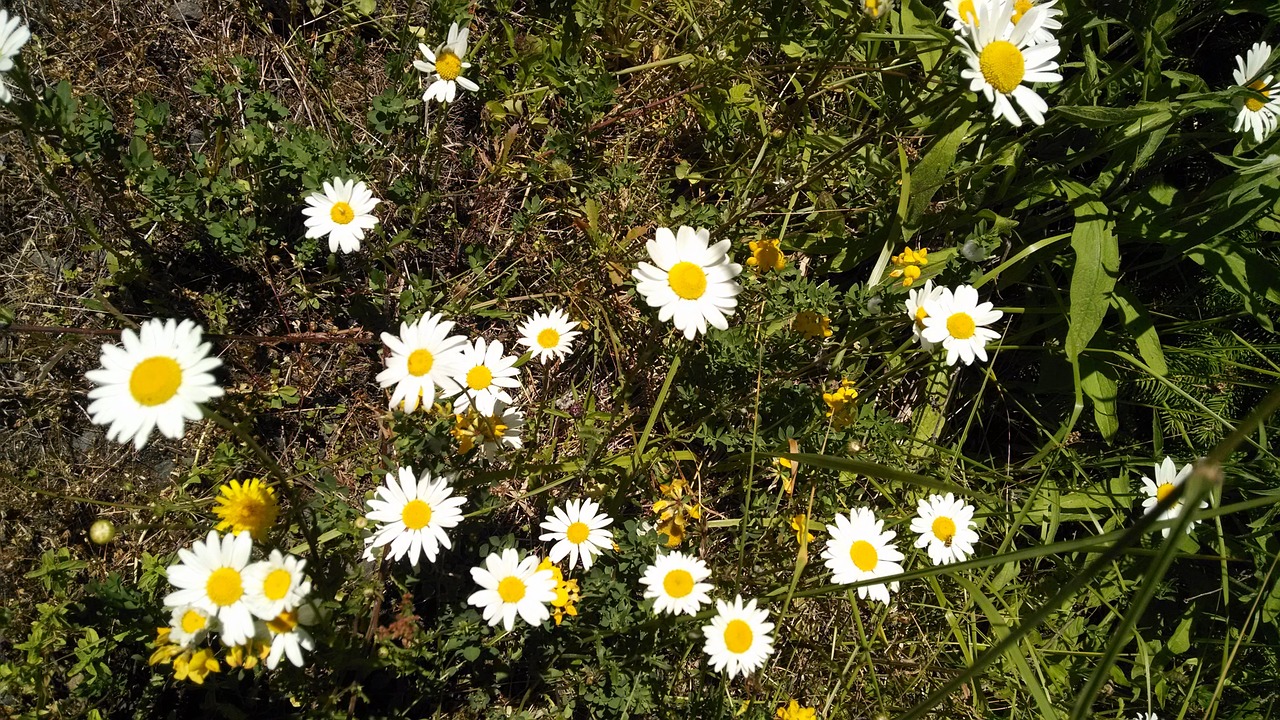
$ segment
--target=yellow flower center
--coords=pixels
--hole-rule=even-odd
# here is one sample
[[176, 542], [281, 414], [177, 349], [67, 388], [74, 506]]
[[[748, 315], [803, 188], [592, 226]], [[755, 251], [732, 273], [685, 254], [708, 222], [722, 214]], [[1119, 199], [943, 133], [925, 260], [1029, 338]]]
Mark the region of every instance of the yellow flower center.
[[734, 619], [727, 624], [724, 631], [724, 638], [726, 647], [731, 653], [742, 654], [751, 648], [753, 641], [753, 634], [749, 624], [742, 620]]
[[407, 369], [410, 375], [417, 377], [423, 376], [430, 372], [434, 363], [434, 359], [432, 354], [428, 350], [419, 348], [413, 351], [409, 356], [407, 362]]
[[[1244, 105], [1252, 112], [1258, 112], [1267, 104], [1262, 101], [1252, 98], [1247, 98]], [[1253, 90], [1257, 91], [1265, 97], [1270, 98], [1270, 95], [1262, 80], [1257, 80], [1247, 86]]]
[[676, 569], [667, 573], [663, 581], [663, 587], [668, 596], [675, 598], [681, 598], [690, 594], [693, 590], [694, 582], [691, 573], [683, 569]]
[[272, 620], [267, 621], [268, 628], [275, 634], [285, 634], [293, 631], [298, 624], [298, 620], [296, 611], [285, 611]]
[[452, 52], [447, 50], [441, 52], [437, 57], [435, 68], [436, 74], [442, 79], [446, 81], [453, 81], [460, 75], [462, 68], [462, 63], [460, 58]]
[[275, 601], [284, 599], [292, 584], [292, 576], [286, 569], [278, 568], [268, 574], [263, 583], [263, 593], [268, 600]]
[[499, 584], [497, 590], [500, 597], [504, 603], [517, 603], [526, 595], [526, 587], [524, 582], [515, 576], [505, 577]]
[[568, 526], [566, 533], [566, 537], [569, 542], [575, 544], [580, 544], [588, 538], [589, 532], [589, 526], [581, 522], [574, 522]]
[[129, 387], [132, 398], [141, 405], [149, 407], [160, 405], [171, 399], [176, 393], [182, 382], [182, 371], [179, 365], [174, 359], [163, 356], [155, 356], [146, 359], [136, 365], [130, 376]]
[[1010, 20], [1016, 25], [1020, 21], [1024, 14], [1031, 10], [1034, 6], [1033, 0], [1015, 0], [1014, 5], [1015, 11]]
[[536, 338], [537, 343], [543, 348], [553, 348], [559, 345], [560, 339], [560, 333], [556, 330], [552, 328], [545, 328], [539, 332]]
[[853, 563], [862, 571], [867, 572], [874, 570], [878, 563], [878, 555], [874, 546], [870, 543], [864, 540], [858, 540], [851, 545], [850, 552], [850, 556]]
[[1164, 483], [1159, 486], [1156, 491], [1156, 495], [1157, 501], [1162, 501], [1172, 493], [1175, 491], [1175, 486], [1171, 483]]
[[197, 632], [205, 628], [207, 622], [205, 616], [193, 609], [189, 609], [184, 614], [181, 620], [181, 626], [184, 632], [189, 634]]
[[465, 378], [469, 388], [478, 391], [488, 388], [492, 382], [493, 378], [492, 372], [485, 365], [477, 365], [467, 372]]
[[953, 520], [947, 517], [940, 516], [935, 518], [931, 526], [932, 533], [938, 538], [949, 545], [956, 533], [957, 529], [956, 525]]
[[338, 201], [332, 205], [330, 212], [330, 217], [333, 222], [341, 225], [345, 225], [351, 222], [354, 218], [354, 211], [351, 205], [344, 201]]
[[958, 6], [958, 13], [962, 22], [970, 23], [976, 27], [979, 23], [977, 14], [974, 5], [974, 0], [962, 0]]
[[701, 297], [705, 292], [707, 285], [707, 276], [701, 267], [691, 262], [679, 262], [672, 267], [668, 274], [668, 283], [674, 293], [682, 299], [695, 300]]
[[243, 594], [243, 588], [241, 574], [235, 569], [228, 567], [222, 567], [211, 573], [206, 584], [206, 593], [212, 602], [221, 607], [229, 606], [239, 601]]
[[916, 326], [923, 329], [924, 325], [924, 319], [929, 316], [922, 304], [916, 310], [914, 315]]
[[954, 338], [961, 340], [969, 339], [974, 335], [976, 326], [972, 317], [966, 313], [962, 312], [952, 314], [947, 320], [946, 325], [949, 334]]
[[411, 530], [418, 530], [423, 528], [430, 522], [432, 515], [432, 510], [429, 504], [419, 498], [406, 503], [402, 511], [402, 520], [406, 527]]
[[979, 60], [980, 69], [987, 82], [1002, 94], [1009, 94], [1020, 85], [1025, 74], [1025, 60], [1021, 51], [1012, 43], [1002, 40], [996, 40], [987, 45], [982, 51]]

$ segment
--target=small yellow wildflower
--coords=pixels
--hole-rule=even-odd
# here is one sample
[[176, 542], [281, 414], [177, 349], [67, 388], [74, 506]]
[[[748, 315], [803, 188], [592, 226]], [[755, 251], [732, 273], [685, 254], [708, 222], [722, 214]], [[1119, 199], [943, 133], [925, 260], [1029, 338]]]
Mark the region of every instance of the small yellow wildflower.
[[557, 583], [555, 590], [556, 596], [550, 603], [553, 607], [552, 614], [555, 623], [558, 627], [565, 616], [577, 616], [576, 603], [581, 600], [580, 591], [577, 579], [565, 580], [561, 569], [553, 564], [550, 558], [544, 558], [537, 568], [539, 571], [550, 570]]
[[202, 685], [207, 675], [212, 672], [220, 672], [221, 668], [211, 649], [203, 648], [193, 653], [185, 653], [173, 661], [175, 680], [189, 680], [198, 685]]
[[747, 265], [755, 268], [758, 275], [772, 270], [781, 271], [786, 266], [786, 257], [779, 247], [779, 239], [761, 239], [757, 241], [749, 241], [750, 250], [752, 254], [747, 260]]
[[462, 414], [455, 415], [455, 426], [450, 432], [459, 443], [459, 454], [467, 454], [478, 444], [482, 445], [486, 442], [497, 444], [501, 442], [508, 429], [500, 415], [488, 416], [482, 416], [474, 408], [470, 408]]
[[267, 533], [276, 520], [279, 512], [279, 507], [274, 488], [257, 478], [242, 482], [232, 480], [221, 487], [214, 513], [221, 521], [214, 528], [219, 531], [229, 530], [233, 533], [248, 531], [253, 539], [259, 541], [265, 539]]
[[654, 503], [653, 511], [659, 514], [658, 533], [668, 535], [666, 543], [668, 547], [678, 547], [683, 540], [684, 533], [689, 519], [697, 520], [701, 518], [701, 508], [691, 493], [688, 499], [684, 498], [687, 487], [684, 478], [676, 478], [671, 483], [659, 486], [664, 498]]
[[903, 252], [891, 258], [893, 264], [898, 268], [889, 273], [893, 278], [902, 277], [902, 287], [911, 287], [921, 276], [920, 267], [928, 264], [927, 249], [914, 250], [905, 246]]
[[152, 644], [156, 649], [149, 658], [148, 665], [167, 664], [175, 657], [183, 652], [182, 647], [170, 642], [169, 637], [172, 628], [168, 627], [157, 628], [157, 637]]
[[808, 532], [807, 516], [802, 513], [793, 516], [791, 520], [791, 529], [796, 532], [797, 544], [812, 543], [815, 539], [812, 533]]
[[797, 332], [809, 339], [830, 337], [832, 333], [830, 326], [830, 318], [808, 310], [797, 313], [792, 325]]
[[892, 0], [863, 0], [863, 10], [866, 15], [872, 18], [878, 18], [887, 13], [892, 6]]
[[777, 708], [776, 717], [779, 720], [816, 720], [816, 708], [812, 707], [801, 707], [796, 700], [791, 700], [789, 706]]
[[271, 650], [271, 642], [256, 638], [252, 638], [244, 645], [237, 645], [228, 650], [226, 657], [226, 661], [229, 666], [238, 668], [242, 667], [247, 670], [255, 667], [260, 662], [265, 661]]
[[846, 379], [841, 381], [840, 386], [830, 393], [823, 393], [823, 400], [828, 406], [827, 416], [835, 429], [840, 429], [848, 425], [853, 419], [852, 413], [854, 402], [858, 396], [857, 392], [852, 382]]

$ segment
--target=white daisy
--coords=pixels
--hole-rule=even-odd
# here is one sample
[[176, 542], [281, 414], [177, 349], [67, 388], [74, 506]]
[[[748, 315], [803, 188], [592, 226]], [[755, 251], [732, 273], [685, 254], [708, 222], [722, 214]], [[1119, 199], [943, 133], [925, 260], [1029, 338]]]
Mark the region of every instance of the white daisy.
[[168, 607], [193, 606], [218, 619], [222, 642], [229, 646], [243, 644], [255, 635], [254, 620], [245, 590], [244, 572], [248, 566], [252, 548], [252, 540], [247, 532], [223, 536], [211, 530], [204, 542], [196, 541], [190, 549], [179, 549], [178, 555], [181, 562], [167, 567], [167, 577], [176, 590], [165, 597], [164, 604]]
[[525, 422], [523, 413], [498, 400], [494, 407], [494, 414], [487, 416], [483, 416], [472, 410], [457, 415], [454, 428], [451, 432], [459, 443], [459, 454], [464, 455], [474, 449], [478, 449], [480, 460], [491, 461], [500, 458], [507, 449], [519, 449], [523, 447], [521, 433]]
[[[1040, 3], [1030, 0], [1014, 0], [1014, 10], [1009, 21], [1016, 25], [1029, 10], [1039, 7], [1044, 14], [1044, 20], [1033, 33], [1031, 38], [1032, 44], [1042, 44], [1054, 41], [1054, 31], [1061, 29], [1061, 22], [1056, 18], [1061, 14], [1061, 10], [1055, 7], [1057, 0]], [[990, 0], [947, 0], [944, 6], [947, 14], [953, 21], [952, 29], [958, 33], [968, 33], [971, 25], [976, 26], [980, 23], [976, 7], [990, 3]]]
[[11, 94], [4, 82], [4, 74], [14, 67], [14, 59], [31, 36], [29, 30], [18, 15], [9, 15], [6, 10], [0, 8], [0, 103], [8, 103], [11, 99]]
[[484, 338], [477, 338], [473, 343], [462, 346], [455, 373], [441, 384], [446, 396], [458, 395], [453, 399], [454, 413], [461, 413], [474, 406], [481, 414], [494, 415], [495, 404], [500, 401], [509, 405], [514, 401], [508, 390], [520, 388], [519, 370], [513, 366], [519, 358], [514, 356], [503, 356], [503, 343], [496, 341], [487, 345]]
[[323, 192], [314, 192], [306, 198], [307, 207], [302, 210], [306, 216], [307, 238], [328, 236], [330, 251], [349, 253], [359, 250], [366, 231], [377, 225], [379, 220], [371, 213], [381, 201], [375, 197], [363, 181], [346, 180], [337, 177], [323, 183]]
[[[896, 532], [883, 530], [883, 521], [876, 519], [873, 512], [866, 508], [853, 508], [848, 517], [840, 514], [835, 515], [835, 525], [827, 525], [826, 529], [830, 536], [823, 553], [826, 565], [833, 573], [833, 583], [848, 584], [898, 574], [903, 571], [900, 562], [904, 557], [892, 542]], [[890, 593], [898, 590], [899, 582], [862, 586], [857, 588], [858, 597], [876, 600], [886, 604], [890, 603]]]
[[278, 549], [273, 549], [267, 560], [256, 562], [248, 566], [243, 573], [246, 592], [246, 601], [254, 615], [264, 620], [270, 620], [283, 612], [296, 608], [311, 593], [311, 582], [304, 572], [306, 561], [291, 555], [282, 554]]
[[1140, 713], [1134, 717], [1134, 720], [1159, 720], [1159, 716], [1154, 713]]
[[519, 327], [521, 338], [518, 343], [531, 349], [534, 357], [540, 359], [543, 364], [552, 359], [558, 360], [563, 358], [572, 351], [572, 343], [580, 333], [575, 329], [579, 324], [570, 319], [562, 310], [556, 308], [545, 314], [537, 312]]
[[935, 494], [918, 501], [917, 517], [912, 520], [910, 529], [920, 535], [913, 546], [927, 549], [928, 555], [935, 565], [964, 561], [973, 554], [978, 535], [973, 529], [973, 516], [975, 508], [958, 499], [950, 492], [944, 496]]
[[217, 619], [202, 609], [193, 605], [181, 605], [173, 608], [171, 616], [170, 629], [168, 641], [184, 649], [191, 649], [202, 641], [208, 633], [217, 630]]
[[993, 104], [995, 117], [1004, 119], [1014, 126], [1021, 126], [1021, 120], [1011, 100], [1016, 100], [1023, 111], [1035, 124], [1042, 125], [1048, 105], [1033, 89], [1022, 83], [1047, 82], [1061, 82], [1062, 76], [1054, 71], [1059, 67], [1053, 59], [1060, 51], [1055, 39], [1037, 44], [1034, 39], [1046, 18], [1044, 7], [1034, 7], [1024, 13], [1016, 25], [1011, 21], [1015, 8], [1013, 0], [990, 0], [976, 4], [977, 22], [957, 37], [970, 67], [961, 71], [961, 76], [970, 81], [969, 91], [983, 93]]
[[423, 73], [434, 73], [436, 78], [428, 87], [422, 98], [424, 102], [435, 100], [445, 103], [453, 102], [457, 93], [457, 86], [461, 85], [466, 90], [474, 92], [478, 90], [477, 84], [461, 75], [462, 71], [470, 68], [471, 64], [463, 60], [467, 51], [469, 28], [460, 29], [455, 21], [450, 27], [446, 43], [435, 53], [424, 44], [419, 43], [419, 49], [427, 61], [414, 59], [413, 66]]
[[402, 467], [398, 469], [399, 480], [387, 472], [384, 484], [377, 489], [375, 498], [368, 501], [370, 511], [367, 515], [368, 520], [379, 524], [373, 535], [366, 538], [366, 559], [373, 559], [372, 549], [390, 544], [390, 559], [399, 560], [407, 555], [411, 564], [416, 567], [421, 556], [425, 556], [429, 562], [434, 562], [441, 547], [451, 548], [451, 542], [445, 530], [457, 526], [463, 519], [459, 509], [466, 501], [465, 497], [452, 495], [447, 475], [433, 481], [430, 471], [424, 471], [419, 479], [411, 467]]
[[947, 351], [947, 364], [954, 365], [959, 358], [967, 365], [971, 365], [975, 358], [985, 362], [988, 358], [985, 349], [987, 343], [998, 338], [1000, 334], [986, 327], [1001, 318], [1004, 313], [994, 309], [991, 302], [978, 303], [978, 293], [972, 286], [962, 285], [953, 291], [944, 289], [942, 294], [935, 299], [926, 299], [923, 306], [925, 311], [924, 328], [921, 332], [922, 340], [941, 344]]
[[435, 402], [437, 386], [443, 388], [448, 378], [458, 372], [462, 348], [468, 343], [465, 337], [449, 334], [455, 325], [454, 321], [445, 321], [440, 314], [429, 314], [410, 324], [401, 323], [399, 337], [383, 332], [381, 338], [391, 351], [385, 362], [386, 367], [376, 378], [382, 388], [396, 385], [390, 399], [391, 408], [401, 406], [406, 413], [412, 413], [420, 406], [429, 410]]
[[315, 624], [316, 613], [310, 604], [302, 604], [295, 610], [283, 612], [275, 618], [266, 622], [270, 635], [271, 648], [265, 662], [268, 669], [276, 669], [282, 656], [286, 656], [295, 667], [304, 666], [303, 650], [310, 652], [316, 646], [310, 633], [302, 626]]
[[580, 557], [583, 570], [589, 570], [594, 558], [613, 544], [611, 531], [605, 528], [612, 524], [612, 518], [599, 511], [599, 504], [589, 499], [567, 501], [563, 510], [559, 507], [553, 508], [552, 514], [539, 525], [547, 532], [539, 536], [542, 541], [556, 541], [549, 555], [552, 562], [558, 562], [565, 557], [569, 557], [568, 569], [572, 570]]
[[864, 14], [872, 18], [877, 19], [887, 14], [892, 8], [893, 4], [893, 0], [861, 0]]
[[679, 552], [671, 552], [665, 555], [659, 555], [655, 562], [647, 567], [640, 582], [646, 587], [642, 597], [654, 599], [653, 612], [660, 613], [696, 615], [704, 604], [710, 602], [709, 593], [713, 588], [712, 584], [701, 582], [709, 577], [711, 571], [702, 560]]
[[[1166, 457], [1161, 464], [1155, 466], [1155, 481], [1144, 475], [1141, 479], [1143, 484], [1142, 492], [1148, 496], [1141, 505], [1149, 514], [1157, 504], [1185, 482], [1193, 470], [1193, 465], [1187, 464], [1179, 471], [1171, 457]], [[1185, 504], [1185, 498], [1181, 498], [1166, 511], [1159, 516], [1158, 521], [1174, 520], [1179, 516]], [[1187, 527], [1188, 535], [1200, 521], [1193, 520]], [[1167, 527], [1161, 530], [1163, 537], [1169, 537], [1171, 528]], [[1200, 510], [1209, 506], [1207, 501], [1201, 501]]]
[[931, 351], [935, 348], [936, 344], [923, 339], [924, 319], [928, 316], [924, 304], [928, 301], [937, 301], [947, 290], [942, 287], [935, 287], [931, 279], [926, 281], [923, 288], [910, 290], [905, 305], [906, 313], [912, 324], [912, 330], [913, 340], [921, 344], [921, 348], [926, 351]]
[[501, 554], [493, 553], [486, 558], [484, 566], [471, 569], [472, 577], [482, 588], [468, 597], [468, 604], [481, 608], [484, 619], [492, 626], [501, 621], [507, 631], [511, 631], [517, 614], [532, 626], [539, 625], [551, 616], [546, 605], [556, 599], [557, 581], [551, 569], [539, 570], [540, 559], [533, 554], [521, 560], [516, 550], [507, 548]]
[[717, 615], [702, 629], [705, 637], [704, 649], [715, 671], [727, 670], [730, 679], [739, 674], [749, 674], [762, 666], [773, 650], [771, 632], [775, 626], [769, 620], [768, 610], [757, 609], [755, 598], [743, 605], [741, 596], [736, 596], [732, 602], [716, 601]]
[[671, 321], [690, 341], [699, 333], [706, 333], [708, 324], [723, 331], [728, 327], [726, 316], [733, 314], [741, 287], [735, 279], [741, 272], [742, 266], [729, 261], [727, 254], [730, 244], [729, 239], [710, 246], [708, 230], [681, 226], [676, 233], [665, 227], [658, 228], [654, 239], [647, 242], [647, 252], [655, 264], [643, 262], [631, 273], [637, 281], [637, 289], [650, 307], [659, 308], [659, 322]]
[[1247, 54], [1247, 59], [1236, 56], [1237, 69], [1233, 71], [1234, 78], [1237, 84], [1247, 87], [1261, 94], [1266, 100], [1239, 97], [1235, 99], [1234, 103], [1238, 113], [1233, 132], [1252, 132], [1255, 142], [1261, 143], [1277, 126], [1280, 106], [1272, 95], [1280, 88], [1280, 84], [1273, 83], [1274, 76], [1269, 74], [1264, 76], [1264, 70], [1272, 52], [1271, 46], [1263, 41], [1254, 44]]
[[144, 447], [153, 429], [158, 428], [164, 436], [175, 439], [183, 437], [185, 420], [197, 421], [204, 416], [199, 404], [224, 394], [210, 372], [223, 364], [219, 358], [209, 356], [211, 345], [202, 341], [202, 328], [190, 320], [181, 321], [152, 319], [142, 323], [138, 332], [126, 329], [121, 333], [122, 347], [106, 344], [102, 346], [100, 361], [103, 368], [86, 373], [86, 378], [100, 386], [90, 391], [88, 411], [94, 424], [109, 425], [108, 438], [121, 442], [133, 441], [138, 450]]

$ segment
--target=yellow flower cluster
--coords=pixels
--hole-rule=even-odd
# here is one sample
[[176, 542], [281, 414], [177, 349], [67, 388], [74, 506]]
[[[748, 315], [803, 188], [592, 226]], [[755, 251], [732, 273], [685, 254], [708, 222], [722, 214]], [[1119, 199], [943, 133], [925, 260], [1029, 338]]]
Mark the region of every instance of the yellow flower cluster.
[[830, 393], [823, 393], [823, 399], [828, 407], [827, 416], [835, 429], [842, 429], [852, 422], [853, 418], [854, 402], [858, 397], [858, 393], [851, 381], [846, 379], [841, 381], [840, 385]]
[[795, 700], [791, 700], [788, 706], [777, 708], [776, 715], [777, 720], [816, 720], [816, 708], [812, 707], [803, 707]]
[[164, 664], [172, 664], [176, 681], [188, 680], [201, 686], [210, 672], [220, 672], [221, 666], [214, 656], [212, 649], [206, 647], [198, 650], [186, 649], [169, 641], [170, 627], [157, 628], [157, 637], [153, 644], [156, 649], [149, 658], [149, 665]]
[[763, 274], [770, 270], [781, 271], [786, 267], [786, 257], [779, 247], [779, 239], [761, 239], [757, 241], [749, 241], [751, 255], [746, 262], [748, 266], [755, 268], [757, 274]]
[[903, 277], [902, 283], [903, 287], [911, 287], [921, 276], [920, 268], [928, 263], [928, 249], [913, 250], [909, 247], [904, 247], [903, 253], [890, 258], [896, 269], [889, 274], [893, 278]]
[[667, 547], [678, 547], [682, 542], [689, 519], [697, 520], [701, 518], [701, 507], [691, 493], [686, 499], [687, 484], [683, 478], [676, 478], [670, 484], [660, 485], [660, 491], [664, 497], [653, 504], [653, 511], [659, 515], [658, 532], [667, 535]]
[[566, 580], [561, 569], [553, 564], [550, 558], [544, 558], [538, 567], [538, 570], [550, 570], [556, 580], [555, 597], [551, 602], [552, 608], [552, 618], [558, 627], [565, 616], [577, 616], [576, 603], [581, 600], [580, 590], [577, 579]]
[[813, 311], [806, 310], [798, 313], [793, 321], [792, 326], [794, 330], [809, 339], [816, 339], [829, 337], [833, 334], [830, 328], [830, 318]]
[[473, 408], [467, 409], [464, 413], [455, 415], [455, 426], [450, 432], [458, 443], [459, 454], [466, 455], [478, 445], [482, 446], [486, 443], [496, 444], [501, 442], [508, 429], [501, 414], [488, 415], [482, 415]]

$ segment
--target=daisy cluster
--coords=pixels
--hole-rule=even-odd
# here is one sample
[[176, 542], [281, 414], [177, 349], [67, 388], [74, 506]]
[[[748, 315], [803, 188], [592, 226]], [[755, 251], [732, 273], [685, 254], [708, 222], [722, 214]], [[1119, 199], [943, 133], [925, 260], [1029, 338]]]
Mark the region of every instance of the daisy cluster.
[[1043, 126], [1048, 105], [1030, 85], [1034, 83], [1060, 83], [1062, 79], [1055, 59], [1061, 50], [1052, 32], [1061, 28], [1056, 0], [1039, 3], [1029, 0], [947, 0], [946, 6], [968, 67], [961, 71], [961, 77], [969, 81], [969, 91], [981, 93], [993, 106], [993, 117], [1005, 120], [1015, 127], [1023, 122], [1014, 107], [1015, 102], [1033, 123]]
[[273, 488], [255, 479], [242, 483], [234, 480], [222, 487], [215, 513], [221, 521], [204, 539], [178, 551], [179, 562], [169, 566], [165, 573], [173, 589], [163, 600], [170, 613], [170, 625], [158, 628], [150, 664], [172, 664], [175, 678], [202, 684], [209, 673], [222, 670], [214, 647], [204, 644], [216, 634], [223, 649], [223, 662], [232, 667], [251, 669], [261, 663], [274, 670], [283, 657], [298, 668], [305, 664], [303, 652], [314, 650], [314, 640], [306, 628], [316, 622], [316, 612], [309, 599], [313, 585], [305, 572], [306, 561], [275, 549], [257, 548], [263, 555], [254, 562], [255, 540], [264, 540], [279, 511]]

